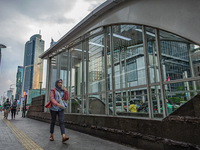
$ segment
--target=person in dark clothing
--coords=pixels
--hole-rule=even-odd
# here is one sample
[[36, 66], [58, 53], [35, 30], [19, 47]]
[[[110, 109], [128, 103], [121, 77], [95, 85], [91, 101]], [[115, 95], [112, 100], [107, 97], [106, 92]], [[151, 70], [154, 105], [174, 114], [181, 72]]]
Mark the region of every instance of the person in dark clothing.
[[5, 117], [7, 120], [9, 111], [10, 107], [10, 103], [8, 98], [7, 100], [4, 104], [4, 111]]
[[17, 105], [17, 101], [16, 98], [11, 106], [11, 117], [13, 120], [13, 114], [14, 116], [14, 120], [15, 118], [16, 111]]

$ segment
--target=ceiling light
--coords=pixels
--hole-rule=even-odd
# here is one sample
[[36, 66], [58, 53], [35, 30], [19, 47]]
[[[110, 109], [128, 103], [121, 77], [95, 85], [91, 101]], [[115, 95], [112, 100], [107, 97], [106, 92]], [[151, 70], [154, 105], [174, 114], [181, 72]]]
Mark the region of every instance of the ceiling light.
[[104, 45], [99, 44], [91, 42], [89, 42], [89, 44], [97, 46], [104, 47]]
[[[73, 50], [80, 51], [82, 52], [82, 50], [80, 49], [75, 49]], [[86, 52], [86, 50], [83, 51]], [[90, 51], [87, 52], [90, 53]]]
[[133, 40], [131, 39], [126, 37], [113, 33], [113, 36], [127, 41]]
[[[155, 34], [154, 34], [150, 32], [146, 31], [146, 34], [150, 35], [154, 37], [155, 37]], [[142, 32], [142, 29], [134, 29], [137, 31]]]

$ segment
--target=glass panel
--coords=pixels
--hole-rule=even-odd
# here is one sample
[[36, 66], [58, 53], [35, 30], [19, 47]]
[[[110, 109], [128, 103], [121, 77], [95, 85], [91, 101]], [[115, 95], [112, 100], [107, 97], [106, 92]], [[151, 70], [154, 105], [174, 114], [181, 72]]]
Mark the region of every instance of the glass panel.
[[74, 97], [70, 98], [67, 102], [68, 106], [67, 108], [67, 112], [74, 113], [82, 113], [82, 110], [81, 99], [82, 101], [81, 97]]
[[190, 44], [190, 56], [192, 60], [194, 75], [195, 76], [200, 76], [200, 60], [199, 62], [200, 54], [200, 46], [198, 45]]
[[147, 97], [147, 89], [145, 88], [140, 88], [138, 89], [133, 89], [120, 91], [116, 91], [115, 94], [115, 98], [116, 104], [115, 102], [116, 108], [116, 115], [120, 116], [139, 117], [143, 117], [148, 118], [149, 116], [148, 102]]
[[100, 35], [93, 37], [89, 39], [89, 49], [88, 53], [89, 57], [88, 65], [89, 75], [89, 82], [88, 93], [92, 93], [104, 91], [104, 67], [104, 54], [103, 56], [104, 50], [104, 38], [103, 34], [100, 34]]
[[71, 63], [71, 94], [72, 96], [79, 95], [81, 94], [82, 86], [81, 88], [82, 82], [82, 45], [80, 44], [70, 49], [71, 53], [71, 61], [70, 59]]
[[99, 114], [104, 115], [105, 113], [105, 106], [106, 108], [105, 101], [105, 96], [103, 95], [106, 95], [102, 93], [100, 94], [89, 95], [89, 114]]
[[[200, 64], [200, 46], [192, 44], [188, 45], [190, 44], [186, 45], [188, 46], [189, 60], [189, 61], [191, 68], [191, 75], [192, 77], [199, 76], [200, 76], [200, 68], [199, 70]], [[198, 90], [198, 88], [200, 85], [200, 81], [198, 80], [199, 81], [194, 81], [192, 82], [192, 86], [194, 91], [194, 95], [198, 94], [197, 93], [196, 90]], [[184, 77], [187, 78], [186, 73], [185, 71]]]
[[[200, 93], [200, 87], [198, 84], [196, 87], [197, 91], [195, 90], [194, 90], [193, 86], [194, 82], [196, 83], [198, 82], [193, 81], [191, 82], [185, 82], [169, 84], [165, 85], [166, 97], [168, 114], [169, 114], [173, 111], [180, 107], [183, 104], [189, 100], [193, 97], [195, 96], [195, 92]], [[173, 110], [169, 109], [169, 108], [171, 104], [172, 109]]]
[[187, 78], [191, 77], [191, 69], [189, 63], [188, 45], [189, 41], [187, 41], [184, 39], [171, 33], [168, 33], [164, 31], [160, 30], [160, 46], [162, 59], [163, 75], [163, 81], [175, 80], [178, 79]]
[[154, 29], [149, 27], [145, 27], [146, 29], [147, 48], [148, 56], [148, 67], [149, 81], [150, 83], [154, 83], [159, 82], [158, 66], [157, 55], [156, 49], [155, 36], [155, 31]]
[[50, 89], [55, 88], [55, 83], [57, 79], [57, 72], [56, 61], [56, 57], [57, 56], [51, 58], [51, 63], [50, 74], [51, 76], [50, 79], [51, 77], [50, 82]]
[[63, 81], [63, 86], [62, 84], [63, 88], [64, 88], [68, 90], [67, 83], [68, 73], [67, 75], [68, 67], [68, 52], [64, 52], [60, 54], [60, 79], [64, 80]]
[[163, 118], [163, 112], [162, 101], [161, 97], [160, 86], [151, 86], [150, 89], [150, 93], [151, 91], [150, 96], [152, 105], [152, 109], [154, 110], [152, 110], [154, 118]]
[[70, 48], [74, 45], [80, 42], [81, 41], [81, 37], [80, 37], [75, 40], [71, 42], [67, 45], [65, 46], [68, 48]]
[[115, 89], [117, 89], [136, 86], [138, 85], [142, 85], [146, 84], [145, 70], [144, 57], [143, 45], [142, 32], [141, 26], [131, 25], [117, 25], [119, 26], [114, 26], [112, 27], [113, 33], [113, 47], [114, 67], [114, 73]]
[[108, 92], [107, 95], [108, 102], [108, 106], [107, 111], [108, 111], [108, 115], [113, 115], [113, 109], [112, 105], [113, 107], [112, 102], [112, 92]]
[[97, 32], [102, 32], [103, 28], [101, 27], [99, 28], [98, 28], [94, 30], [90, 31], [90, 32], [85, 34], [85, 38], [89, 37], [89, 36], [99, 33]]
[[83, 110], [82, 111], [83, 114], [86, 114], [86, 110], [87, 112], [86, 107], [86, 99], [87, 101], [86, 96], [82, 96], [81, 106]]

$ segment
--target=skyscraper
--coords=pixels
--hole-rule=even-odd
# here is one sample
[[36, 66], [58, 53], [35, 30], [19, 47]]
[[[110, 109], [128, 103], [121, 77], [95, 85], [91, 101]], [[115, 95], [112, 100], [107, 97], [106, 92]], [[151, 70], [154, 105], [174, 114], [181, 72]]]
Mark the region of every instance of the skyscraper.
[[6, 48], [6, 46], [2, 44], [0, 44], [0, 67], [1, 65], [1, 56], [2, 56], [1, 52], [1, 48]]
[[42, 38], [40, 34], [36, 34], [32, 36], [29, 41], [27, 41], [25, 45], [24, 60], [24, 69], [25, 73], [24, 87], [23, 91], [25, 91], [31, 89], [39, 89], [40, 85], [39, 82], [42, 81], [43, 73], [43, 65], [42, 60], [38, 56], [44, 52], [44, 40], [40, 39]]
[[23, 73], [23, 66], [18, 66], [18, 68], [16, 76], [16, 92], [15, 97], [16, 99], [20, 99], [22, 87]]
[[14, 88], [10, 88], [10, 90], [7, 90], [7, 98], [9, 98], [10, 102], [13, 102], [14, 96]]

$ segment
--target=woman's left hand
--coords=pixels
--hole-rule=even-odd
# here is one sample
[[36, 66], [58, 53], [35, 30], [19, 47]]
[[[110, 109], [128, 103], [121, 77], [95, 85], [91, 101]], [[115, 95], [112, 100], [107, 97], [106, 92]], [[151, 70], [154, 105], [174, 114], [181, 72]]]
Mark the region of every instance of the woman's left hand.
[[63, 91], [66, 92], [68, 90], [65, 88], [63, 88]]

